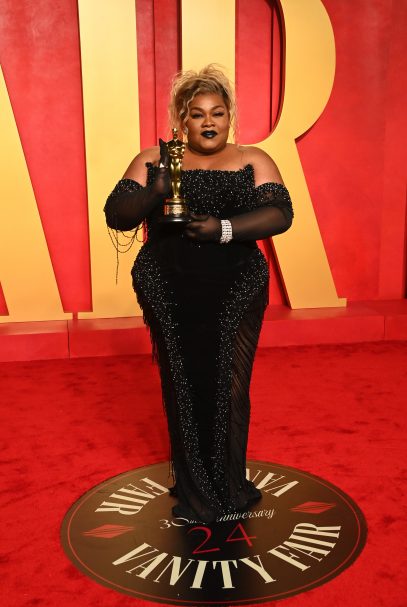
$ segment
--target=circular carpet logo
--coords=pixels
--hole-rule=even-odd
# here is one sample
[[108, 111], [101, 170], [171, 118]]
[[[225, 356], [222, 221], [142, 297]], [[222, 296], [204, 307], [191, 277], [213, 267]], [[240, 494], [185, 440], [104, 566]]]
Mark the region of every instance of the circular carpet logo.
[[239, 605], [277, 600], [311, 589], [335, 577], [355, 560], [364, 546], [367, 530], [364, 516], [353, 500], [338, 488], [323, 479], [290, 467], [250, 460], [247, 465], [247, 476], [262, 493], [262, 497], [248, 512], [223, 515], [212, 525], [171, 516], [171, 509], [177, 500], [169, 495], [169, 462], [140, 468], [112, 478], [90, 490], [74, 504], [64, 518], [61, 533], [64, 550], [77, 568], [85, 574], [100, 583], [123, 593], [153, 601], [179, 605]]

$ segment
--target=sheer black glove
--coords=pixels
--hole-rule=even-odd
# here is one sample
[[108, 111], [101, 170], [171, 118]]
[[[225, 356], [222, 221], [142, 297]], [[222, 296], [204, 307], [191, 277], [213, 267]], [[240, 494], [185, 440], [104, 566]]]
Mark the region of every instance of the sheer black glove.
[[233, 240], [258, 240], [270, 237], [284, 232], [290, 228], [294, 216], [291, 200], [288, 191], [283, 184], [277, 183], [266, 183], [256, 188], [258, 197], [257, 201], [258, 207], [252, 211], [239, 215], [234, 216], [229, 218], [232, 226]]
[[201, 215], [190, 213], [192, 220], [187, 225], [184, 230], [184, 234], [190, 239], [200, 241], [219, 241], [221, 234], [221, 224], [220, 219], [207, 214]]
[[171, 183], [168, 169], [169, 159], [168, 150], [165, 142], [160, 139], [160, 166], [155, 169], [155, 178], [151, 185], [144, 187], [137, 182], [130, 179], [121, 179], [107, 199], [104, 209], [107, 224], [110, 228], [123, 231], [130, 230], [138, 226], [171, 191]]
[[[229, 218], [232, 226], [233, 239], [242, 241], [247, 240], [260, 240], [286, 231], [290, 225], [281, 210], [275, 207], [262, 207], [240, 215], [234, 216]], [[193, 240], [200, 241], [220, 241], [222, 231], [221, 226], [221, 220], [209, 215], [198, 215], [190, 213], [194, 220], [187, 224], [184, 230], [184, 234]]]
[[[232, 239], [239, 241], [264, 239], [285, 232], [291, 226], [293, 218], [293, 211], [290, 196], [284, 185], [279, 183], [266, 183], [256, 188], [257, 197], [255, 201], [255, 209], [239, 215], [235, 215], [228, 218], [232, 226]], [[187, 224], [184, 232], [189, 238], [199, 241], [219, 241], [221, 236], [221, 220], [209, 215], [198, 215], [191, 213], [193, 220]]]
[[229, 218], [232, 226], [233, 240], [261, 240], [284, 232], [290, 227], [291, 223], [285, 215], [282, 210], [276, 207], [262, 207], [240, 215]]
[[163, 196], [168, 196], [171, 191], [171, 186], [169, 170], [168, 169], [170, 160], [167, 145], [160, 137], [159, 141], [160, 153], [159, 167], [156, 173], [155, 179], [152, 185], [154, 189], [155, 193], [160, 194]]

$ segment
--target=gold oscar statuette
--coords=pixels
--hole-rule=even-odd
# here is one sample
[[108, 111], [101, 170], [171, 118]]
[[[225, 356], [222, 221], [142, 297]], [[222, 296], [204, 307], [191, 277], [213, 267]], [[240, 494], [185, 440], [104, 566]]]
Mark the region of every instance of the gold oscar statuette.
[[181, 172], [182, 164], [185, 148], [185, 143], [178, 139], [177, 129], [173, 127], [173, 139], [166, 143], [169, 155], [169, 167], [172, 192], [172, 197], [164, 200], [164, 214], [159, 220], [163, 222], [190, 222], [188, 205], [186, 200], [180, 195], [181, 185]]

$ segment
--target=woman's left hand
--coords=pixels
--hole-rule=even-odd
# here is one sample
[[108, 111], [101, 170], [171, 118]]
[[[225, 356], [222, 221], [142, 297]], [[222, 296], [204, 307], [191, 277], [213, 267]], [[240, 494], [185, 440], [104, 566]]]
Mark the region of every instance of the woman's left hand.
[[221, 236], [221, 220], [210, 215], [199, 215], [194, 213], [190, 213], [192, 220], [185, 226], [184, 234], [193, 240], [202, 241], [219, 241]]

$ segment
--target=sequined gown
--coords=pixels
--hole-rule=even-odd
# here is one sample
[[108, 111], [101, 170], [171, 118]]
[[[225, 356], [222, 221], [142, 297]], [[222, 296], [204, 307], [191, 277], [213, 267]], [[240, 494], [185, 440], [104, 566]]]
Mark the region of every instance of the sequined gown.
[[[148, 238], [139, 251], [132, 271], [133, 285], [152, 339], [153, 354], [159, 365], [163, 398], [168, 424], [177, 500], [176, 514], [210, 523], [220, 514], [244, 509], [261, 494], [246, 478], [246, 452], [250, 412], [249, 387], [254, 357], [268, 296], [269, 271], [266, 261], [255, 241], [232, 241], [226, 244], [193, 241], [182, 234], [183, 226], [160, 224], [157, 220], [162, 211], [160, 204], [147, 219]], [[188, 201], [191, 211], [201, 214], [208, 213], [221, 219], [247, 212], [268, 203], [281, 185], [269, 183], [255, 188], [253, 166], [249, 165], [237, 171], [211, 170], [187, 170], [182, 173], [182, 194]], [[131, 180], [121, 180], [121, 188], [129, 190], [142, 186]], [[154, 168], [148, 163], [148, 186], [154, 180]]]

